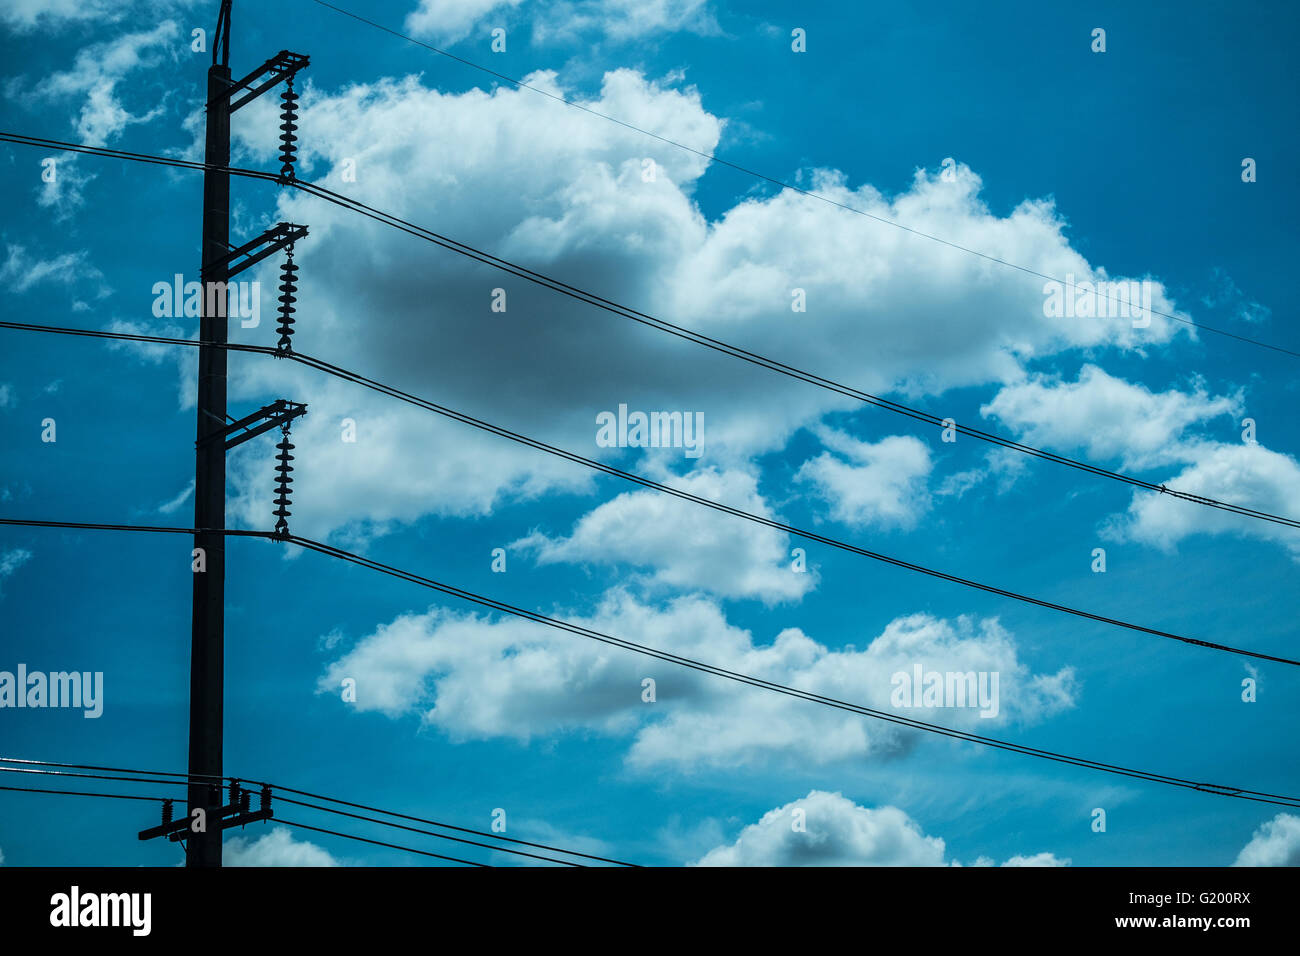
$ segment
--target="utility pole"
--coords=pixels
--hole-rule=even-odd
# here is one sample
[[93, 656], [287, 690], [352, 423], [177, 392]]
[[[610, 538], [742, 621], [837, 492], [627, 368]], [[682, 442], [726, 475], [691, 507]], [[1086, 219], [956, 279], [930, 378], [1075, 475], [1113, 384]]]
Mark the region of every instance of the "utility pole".
[[[212, 64], [207, 75], [207, 114], [200, 278], [201, 302], [195, 467], [195, 520], [188, 770], [188, 816], [180, 828], [187, 829], [186, 866], [219, 867], [222, 861], [222, 830], [247, 821], [247, 800], [232, 788], [231, 804], [222, 804], [224, 700], [224, 618], [226, 451], [279, 424], [285, 435], [280, 445], [276, 535], [287, 535], [289, 451], [289, 421], [305, 412], [305, 406], [281, 400], [233, 423], [227, 413], [228, 284], [232, 277], [281, 249], [288, 255], [281, 284], [280, 353], [290, 353], [297, 268], [292, 262], [294, 243], [307, 235], [306, 227], [281, 223], [236, 249], [229, 242], [230, 173], [230, 117], [236, 110], [283, 80], [287, 85], [283, 98], [280, 183], [289, 183], [295, 178], [297, 97], [292, 80], [309, 58], [282, 50], [237, 83], [231, 81], [229, 40], [232, 0], [222, 0], [212, 47]], [[163, 820], [170, 822], [170, 807]]]
[[[220, 800], [223, 765], [225, 526], [225, 446], [209, 438], [226, 425], [227, 402], [227, 323], [225, 301], [208, 293], [209, 282], [227, 282], [229, 269], [222, 261], [229, 250], [230, 174], [223, 169], [207, 168], [204, 174], [200, 284], [204, 292], [200, 323], [195, 482], [195, 547], [202, 557], [204, 570], [193, 573], [192, 642], [190, 677], [189, 770], [188, 806], [191, 820], [196, 809], [202, 809], [204, 819]], [[227, 168], [230, 157], [229, 43], [231, 0], [223, 0], [213, 41], [213, 63], [207, 74], [207, 115], [205, 162]], [[186, 846], [186, 865], [193, 867], [220, 867], [222, 859], [222, 829], [217, 825], [192, 833]]]

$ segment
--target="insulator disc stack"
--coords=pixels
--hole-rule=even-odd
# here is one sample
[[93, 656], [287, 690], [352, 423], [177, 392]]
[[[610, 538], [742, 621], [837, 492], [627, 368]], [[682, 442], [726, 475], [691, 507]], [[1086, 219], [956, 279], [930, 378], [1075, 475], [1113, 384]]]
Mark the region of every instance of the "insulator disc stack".
[[277, 496], [274, 502], [277, 507], [273, 513], [277, 516], [275, 534], [288, 535], [287, 519], [292, 514], [289, 509], [291, 504], [291, 485], [293, 480], [290, 474], [294, 468], [288, 463], [294, 459], [290, 452], [295, 447], [289, 440], [287, 424], [283, 430], [283, 438], [277, 445], [278, 450], [276, 471], [277, 477], [275, 489]]
[[291, 339], [293, 331], [297, 286], [296, 277], [299, 267], [293, 262], [293, 247], [291, 243], [286, 250], [286, 260], [282, 267], [278, 301], [279, 322], [277, 329], [280, 336], [277, 345], [278, 350], [286, 353], [291, 351]]
[[286, 79], [286, 88], [281, 92], [282, 105], [280, 135], [281, 147], [280, 158], [282, 163], [281, 177], [285, 179], [294, 179], [297, 147], [297, 107], [298, 95], [293, 87], [293, 77]]

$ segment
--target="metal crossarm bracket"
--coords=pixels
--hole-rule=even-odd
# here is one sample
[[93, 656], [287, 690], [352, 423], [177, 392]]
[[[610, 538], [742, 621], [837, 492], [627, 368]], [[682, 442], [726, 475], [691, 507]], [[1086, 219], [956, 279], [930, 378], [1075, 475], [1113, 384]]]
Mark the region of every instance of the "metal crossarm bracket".
[[138, 839], [142, 841], [153, 839], [162, 836], [167, 836], [188, 830], [190, 825], [189, 818], [183, 818], [143, 830], [138, 832]]
[[241, 246], [232, 249], [225, 255], [204, 265], [200, 273], [205, 278], [225, 266], [225, 275], [227, 279], [234, 276], [266, 258], [306, 237], [308, 233], [307, 226], [281, 222]]
[[281, 399], [274, 402], [241, 419], [209, 433], [202, 439], [196, 442], [196, 446], [216, 440], [224, 440], [224, 448], [228, 450], [306, 413], [307, 405], [300, 403], [296, 403]]
[[[207, 826], [220, 830], [244, 826], [250, 823], [273, 819], [274, 813], [271, 805], [272, 795], [269, 786], [261, 787], [259, 810], [250, 810], [251, 791], [241, 788], [237, 782], [232, 782], [230, 789], [230, 803], [210, 808], [208, 813]], [[172, 819], [172, 801], [167, 799], [164, 803], [163, 823], [138, 832], [138, 840], [143, 841], [163, 837], [175, 843], [187, 839], [191, 822], [189, 818]], [[213, 798], [219, 800], [219, 792], [214, 787]]]
[[229, 98], [246, 89], [247, 93], [230, 103], [228, 111], [232, 113], [282, 80], [292, 77], [299, 71], [309, 65], [309, 56], [282, 50], [239, 81], [230, 86], [224, 95]]

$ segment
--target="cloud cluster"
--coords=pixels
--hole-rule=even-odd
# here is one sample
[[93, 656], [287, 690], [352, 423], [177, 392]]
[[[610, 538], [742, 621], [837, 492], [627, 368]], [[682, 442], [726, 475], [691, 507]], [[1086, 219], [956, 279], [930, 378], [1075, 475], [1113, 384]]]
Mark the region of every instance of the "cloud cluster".
[[[687, 31], [699, 33], [715, 33], [719, 30], [706, 0], [551, 0], [530, 3], [526, 9], [535, 43], [574, 39], [586, 35], [595, 35], [617, 41], [624, 41], [668, 32]], [[415, 36], [450, 43], [500, 27], [504, 29], [510, 16], [525, 0], [420, 0], [419, 7], [406, 17], [406, 29]]]
[[21, 548], [0, 551], [0, 597], [3, 597], [3, 588], [4, 582], [33, 557], [33, 553], [29, 550]]
[[79, 141], [101, 147], [131, 124], [147, 122], [161, 114], [161, 105], [143, 114], [133, 114], [124, 107], [118, 95], [117, 85], [131, 72], [156, 66], [168, 51], [174, 56], [180, 40], [180, 31], [176, 22], [167, 19], [150, 30], [123, 34], [111, 40], [90, 45], [78, 52], [72, 69], [51, 74], [37, 83], [33, 91], [35, 97], [55, 100], [68, 97], [85, 97], [76, 126]]
[[[1117, 460], [1122, 468], [1154, 472], [1153, 480], [1176, 490], [1287, 516], [1300, 515], [1300, 464], [1291, 456], [1268, 449], [1240, 426], [1246, 403], [1242, 394], [1211, 396], [1199, 383], [1187, 390], [1172, 388], [1159, 393], [1110, 375], [1095, 366], [1085, 365], [1074, 382], [1041, 375], [1002, 388], [980, 411], [1011, 426], [1023, 440], [1060, 452], [1082, 451], [1094, 464]], [[1193, 534], [1233, 534], [1278, 542], [1300, 561], [1300, 532], [1274, 523], [1245, 520], [1230, 513], [1136, 490], [1126, 512], [1109, 520], [1103, 530], [1112, 539], [1133, 540], [1168, 551]], [[1203, 434], [1208, 424], [1230, 415], [1229, 432], [1252, 440], [1220, 441]]]
[[431, 38], [443, 43], [452, 43], [465, 38], [487, 15], [504, 13], [518, 6], [523, 0], [420, 0], [417, 9], [408, 14], [405, 21], [406, 30], [418, 37]]
[[[133, 112], [125, 105], [119, 87], [130, 74], [156, 67], [167, 57], [175, 58], [187, 45], [175, 20], [164, 19], [151, 29], [125, 33], [108, 40], [90, 44], [78, 52], [70, 69], [50, 73], [33, 84], [20, 77], [6, 83], [5, 96], [44, 105], [81, 102], [74, 125], [76, 141], [102, 147], [120, 135], [128, 126], [147, 123], [164, 114], [165, 97], [144, 112]], [[96, 20], [122, 13], [107, 4], [46, 2], [19, 4], [2, 15], [8, 23], [20, 32], [42, 27], [53, 27], [66, 20]], [[43, 175], [51, 171], [44, 168], [38, 203], [66, 215], [83, 201], [83, 191], [94, 175], [82, 172], [76, 154], [58, 154], [52, 177]]]
[[819, 429], [818, 433], [826, 446], [832, 450], [804, 463], [795, 476], [795, 481], [809, 484], [821, 499], [829, 503], [831, 518], [849, 526], [911, 529], [930, 506], [930, 494], [926, 483], [933, 466], [926, 443], [912, 436], [892, 436], [875, 443], [863, 442], [833, 429]]
[[288, 828], [276, 825], [267, 833], [255, 839], [239, 836], [227, 839], [223, 848], [225, 865], [239, 867], [334, 867], [342, 865], [329, 852], [310, 842], [296, 840]]
[[112, 19], [121, 14], [122, 3], [118, 0], [8, 0], [0, 9], [0, 21], [8, 28], [20, 34], [29, 33], [39, 28], [57, 28], [69, 22], [91, 22], [99, 20]]
[[[496, 619], [433, 608], [425, 614], [404, 614], [362, 639], [327, 667], [318, 684], [319, 692], [335, 694], [347, 677], [356, 680], [357, 710], [382, 712], [392, 717], [415, 713], [456, 740], [507, 737], [522, 742], [567, 731], [631, 738], [625, 761], [633, 769], [827, 764], [854, 759], [886, 759], [905, 753], [917, 741], [914, 731], [706, 675], [517, 618]], [[559, 614], [581, 626], [751, 676], [883, 710], [892, 710], [893, 676], [900, 672], [998, 672], [1000, 703], [996, 716], [983, 718], [976, 707], [908, 708], [907, 715], [953, 727], [987, 729], [1013, 722], [1032, 723], [1073, 705], [1078, 690], [1072, 670], [1036, 675], [1019, 660], [1012, 637], [994, 620], [942, 620], [921, 614], [897, 619], [863, 648], [830, 649], [793, 627], [781, 631], [770, 644], [757, 644], [750, 633], [729, 623], [716, 603], [701, 596], [679, 597], [658, 608], [619, 590], [609, 592], [592, 615]], [[654, 681], [655, 701], [644, 700], [647, 678]]]
[[[1042, 285], [1017, 272], [790, 191], [746, 198], [710, 221], [692, 199], [707, 160], [518, 88], [443, 94], [408, 76], [328, 92], [307, 86], [301, 123], [304, 171], [332, 188], [610, 298], [871, 391], [934, 395], [959, 386], [1022, 382], [1026, 362], [1078, 347], [1151, 348], [1189, 331], [1157, 316], [1146, 330], [1117, 319], [1060, 320], [1044, 317]], [[312, 235], [297, 251], [303, 282], [295, 347], [589, 457], [629, 456], [632, 465], [750, 471], [755, 456], [783, 448], [794, 433], [859, 404], [592, 309], [308, 197], [284, 195], [277, 218], [309, 224]], [[478, 514], [507, 500], [592, 487], [581, 469], [467, 430], [282, 363], [241, 363], [231, 397], [261, 398], [273, 387], [312, 405], [301, 431], [302, 530], [321, 537], [354, 523], [408, 521], [430, 514]], [[815, 171], [809, 185], [834, 200], [1048, 273], [1101, 277], [1070, 245], [1050, 203], [1030, 200], [1001, 217], [983, 205], [979, 177], [959, 165], [952, 182], [923, 169], [893, 198], [829, 170]], [[804, 479], [829, 497], [831, 511], [859, 521], [907, 527], [924, 508], [925, 449], [904, 438], [872, 450], [846, 438], [806, 469]], [[615, 69], [592, 97], [561, 87], [553, 73], [533, 73], [528, 82], [707, 153], [717, 148], [725, 123], [704, 109], [697, 91]], [[699, 412], [705, 419], [705, 457], [691, 462], [674, 449], [609, 450], [596, 445], [596, 415], [625, 403], [632, 409]], [[240, 161], [273, 162], [277, 123], [270, 101], [254, 101], [238, 131]], [[232, 485], [247, 516], [263, 495], [264, 477], [236, 469]], [[882, 496], [862, 495], [879, 472], [893, 482]], [[340, 422], [357, 423], [359, 442], [342, 445]], [[261, 276], [269, 316], [274, 273], [269, 265]], [[795, 289], [804, 294], [807, 312], [791, 311]], [[267, 331], [239, 331], [246, 340], [269, 341]], [[1173, 310], [1156, 283], [1153, 305]], [[311, 486], [319, 468], [330, 477]]]
[[1145, 387], [1113, 376], [1092, 364], [1085, 364], [1073, 383], [1042, 374], [1004, 388], [980, 410], [983, 416], [996, 418], [1014, 428], [1025, 442], [1062, 451], [1082, 450], [1090, 460], [1119, 460], [1125, 469], [1145, 468], [1164, 463], [1183, 454], [1185, 431], [1223, 416], [1242, 414], [1242, 396], [1211, 396], [1201, 387], [1189, 392], [1172, 389], [1154, 393]]
[[[702, 866], [955, 866], [961, 864], [947, 859], [944, 839], [927, 835], [907, 813], [893, 805], [874, 808], [859, 806], [839, 793], [812, 790], [809, 795], [767, 812], [757, 823], [746, 826], [732, 844], [715, 847], [693, 865]], [[1028, 856], [1017, 855], [1006, 861], [1002, 866], [1066, 866], [1070, 863], [1046, 852]], [[991, 861], [981, 858], [976, 865], [991, 865]]]
[[[724, 598], [754, 597], [769, 604], [801, 598], [816, 585], [816, 571], [797, 572], [792, 568], [790, 535], [648, 489], [620, 494], [582, 517], [568, 537], [554, 538], [537, 531], [510, 546], [536, 552], [538, 564], [566, 563], [621, 564], [649, 568], [642, 581], [650, 586], [683, 590], [703, 589]], [[756, 477], [745, 471], [707, 468], [667, 482], [674, 488], [779, 521], [758, 491]]]
[[1240, 851], [1233, 865], [1242, 867], [1251, 866], [1300, 866], [1300, 816], [1280, 812], [1276, 817], [1266, 822], [1253, 834], [1252, 838]]
[[88, 254], [85, 250], [61, 254], [49, 259], [40, 259], [33, 256], [22, 245], [9, 244], [6, 250], [6, 258], [0, 266], [0, 281], [13, 292], [22, 293], [41, 283], [50, 282], [69, 284], [84, 280], [102, 280], [102, 273], [88, 262]]
[[28, 34], [38, 30], [58, 30], [77, 25], [116, 23], [128, 18], [152, 22], [164, 16], [194, 7], [198, 0], [6, 0], [0, 7], [0, 24], [20, 35]]
[[[1300, 465], [1293, 456], [1272, 451], [1259, 444], [1201, 442], [1186, 448], [1192, 463], [1160, 481], [1182, 492], [1213, 498], [1289, 517], [1300, 515]], [[1189, 536], [1200, 534], [1224, 534], [1274, 541], [1288, 551], [1293, 560], [1300, 562], [1300, 531], [1271, 522], [1244, 519], [1221, 510], [1195, 506], [1164, 496], [1135, 493], [1126, 513], [1108, 526], [1107, 533], [1114, 538], [1136, 540], [1167, 551]]]

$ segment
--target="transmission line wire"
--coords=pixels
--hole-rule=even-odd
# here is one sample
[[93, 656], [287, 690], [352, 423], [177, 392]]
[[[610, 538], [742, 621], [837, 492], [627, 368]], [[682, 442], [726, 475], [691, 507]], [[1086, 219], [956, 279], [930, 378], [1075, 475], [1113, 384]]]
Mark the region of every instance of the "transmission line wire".
[[587, 627], [518, 607], [462, 589], [313, 540], [290, 534], [287, 540], [302, 547], [492, 609], [604, 643], [734, 681], [915, 729], [1053, 761], [1231, 797], [1288, 806], [1300, 806], [1300, 797], [1274, 794], [1194, 781], [1187, 779], [1114, 765], [1026, 746], [866, 707], [737, 672], [616, 637]]
[[133, 800], [166, 803], [168, 798], [84, 791], [59, 790], [53, 789], [10, 786], [0, 786], [0, 791], [9, 791], [26, 792], [51, 795], [71, 795]]
[[277, 536], [268, 533], [259, 536], [287, 542], [510, 615], [715, 676], [836, 709], [967, 742], [1069, 765], [1222, 796], [1275, 805], [1300, 807], [1300, 797], [1277, 794], [1203, 782], [1073, 756], [989, 737], [847, 702], [738, 672], [613, 636], [594, 629], [525, 609], [459, 588], [316, 541], [295, 535]]
[[[986, 442], [1109, 479], [1206, 506], [1291, 527], [1300, 527], [1300, 519], [1294, 519], [1181, 491], [1064, 456], [974, 428], [863, 391], [640, 312], [404, 220], [317, 185], [297, 180], [281, 180], [269, 173], [241, 168], [167, 159], [146, 154], [129, 153], [0, 132], [0, 139], [31, 145], [44, 145], [145, 162], [160, 161], [166, 164], [181, 164], [186, 168], [223, 170], [231, 174], [280, 182], [480, 262], [592, 306], [781, 374], [847, 397], [939, 427], [944, 427]], [[255, 351], [256, 347], [232, 346], [238, 350]], [[15, 322], [11, 328], [35, 328]]]
[[275, 798], [278, 802], [287, 803], [372, 823], [376, 823], [394, 828], [497, 851], [511, 853], [521, 856], [579, 868], [585, 864], [557, 859], [510, 848], [483, 843], [428, 830], [420, 829], [389, 821], [305, 802], [276, 794]]
[[[974, 589], [1101, 623], [1209, 649], [1300, 667], [1300, 661], [1181, 635], [1030, 596], [873, 551], [848, 542], [781, 522], [676, 488], [577, 454], [450, 409], [302, 353], [291, 352], [283, 355], [300, 363], [498, 436], [648, 488], [736, 517], [856, 555]], [[0, 524], [25, 524], [79, 527], [101, 527], [108, 530], [151, 530], [136, 526], [97, 526], [71, 523], [39, 522], [16, 519], [0, 519]], [[256, 537], [276, 537], [273, 532], [233, 531], [225, 533]], [[161, 529], [181, 533], [194, 533], [192, 529]], [[270, 354], [281, 354], [267, 347], [257, 349]], [[174, 340], [193, 344], [192, 340]]]
[[[380, 571], [419, 584], [541, 623], [597, 639], [656, 657], [716, 675], [910, 727], [921, 729], [970, 742], [977, 742], [985, 745], [1097, 770], [1137, 777], [1138, 778], [1247, 800], [1255, 800], [1256, 802], [1277, 803], [1288, 806], [1300, 805], [1300, 798], [1282, 796], [1226, 787], [1220, 785], [1197, 783], [1193, 781], [1105, 764], [1083, 759], [1025, 747], [1025, 746], [941, 727], [938, 725], [925, 724], [927, 723], [871, 710], [860, 705], [854, 705], [700, 663], [605, 635], [534, 613], [529, 612], [467, 592], [307, 539], [292, 535], [283, 537], [284, 539], [311, 550], [314, 550]], [[532, 271], [431, 232], [431, 230], [424, 230], [423, 227], [417, 227], [323, 188], [297, 182], [291, 183], [312, 195], [324, 198], [346, 208], [353, 208], [387, 224], [405, 227], [405, 230], [411, 233], [500, 268], [505, 268], [505, 271], [511, 271], [510, 266], [517, 271], [513, 273], [560, 291], [565, 284], [539, 273], [532, 273]], [[1300, 664], [1300, 662], [1267, 656], [1178, 636], [1108, 619], [981, 585], [848, 546], [846, 549], [856, 551], [881, 560], [945, 578], [946, 579], [974, 586], [982, 589], [1107, 622], [1199, 645], [1292, 664]], [[209, 169], [208, 164], [192, 163], [187, 161], [168, 160], [162, 157], [151, 157], [146, 155], [126, 153], [123, 151], [101, 150], [74, 144], [56, 144], [54, 141], [38, 140], [31, 137], [16, 137], [14, 134], [0, 134], [0, 138], [14, 142], [19, 142], [27, 145], [54, 145], [78, 151], [192, 169]], [[165, 532], [193, 534], [197, 529], [159, 528], [146, 526], [71, 523], [71, 522], [33, 522], [12, 519], [0, 519], [0, 524], [26, 524], [47, 527], [80, 527], [80, 528], [102, 529], [102, 530], [164, 531]], [[766, 521], [756, 516], [740, 512], [714, 502], [707, 502], [706, 500], [641, 479], [638, 482], [648, 487], [655, 487], [720, 509], [765, 522], [788, 532], [839, 547], [846, 547], [843, 542], [834, 542], [833, 539], [824, 539], [813, 534]], [[634, 311], [573, 287], [567, 287], [571, 291], [566, 293], [576, 297], [586, 296], [582, 300], [630, 318], [641, 316], [638, 321], [649, 320], [647, 324], [654, 324], [656, 327], [670, 326], [670, 323], [663, 323], [641, 313], [634, 313]], [[274, 175], [253, 170], [240, 170], [232, 167], [219, 167], [235, 175], [243, 175], [272, 181], [279, 181], [279, 178]], [[313, 829], [349, 839], [361, 840], [383, 846], [392, 846], [399, 849], [410, 849], [299, 824], [280, 821], [290, 826], [300, 826], [306, 829]], [[783, 366], [773, 360], [765, 359], [762, 356], [756, 356], [755, 353], [745, 353], [751, 356], [750, 360], [760, 359], [754, 364], [761, 364], [774, 370], [780, 370], [779, 366], [794, 372], [800, 371], [790, 366]], [[742, 350], [710, 339], [716, 344], [713, 347], [721, 346], [718, 350], [741, 357]], [[677, 330], [677, 333], [694, 341], [701, 341], [708, 338], [678, 327], [671, 327]], [[227, 532], [228, 533], [247, 535], [248, 536], [283, 538], [268, 532]], [[591, 463], [608, 473], [620, 475], [635, 480], [638, 478], [606, 467], [600, 467], [598, 463]], [[429, 853], [424, 854], [467, 864], [469, 862]], [[1162, 486], [1149, 486], [1164, 493], [1174, 493]], [[325, 369], [327, 363], [320, 363], [318, 360], [309, 360], [308, 364], [316, 361], [316, 366]], [[1201, 499], [1193, 495], [1189, 500], [1196, 500], [1202, 503], [1209, 503], [1209, 499]], [[923, 420], [934, 420], [934, 416], [927, 416], [926, 413], [917, 413], [923, 417]], [[841, 388], [843, 387], [829, 380], [819, 380]], [[571, 460], [578, 460], [580, 456], [571, 456], [565, 452], [565, 457], [571, 457]], [[1264, 516], [1262, 512], [1248, 512], [1257, 516]], [[820, 377], [815, 376], [803, 380], [811, 381]], [[463, 420], [457, 412], [451, 416]], [[196, 342], [184, 341], [184, 344], [201, 344]], [[982, 433], [969, 432], [980, 438]], [[374, 386], [385, 387], [381, 383], [373, 383]], [[1234, 510], [1236, 506], [1226, 506], [1228, 510]], [[1132, 483], [1140, 483], [1135, 479], [1129, 479]], [[495, 430], [495, 426], [489, 426], [489, 430]], [[1014, 444], [1008, 444], [1007, 447], [1016, 447]], [[135, 340], [143, 341], [143, 338], [137, 337]], [[526, 443], [532, 444], [532, 440], [526, 440]], [[361, 381], [360, 375], [354, 380]], [[250, 351], [259, 350], [255, 348], [249, 348]], [[304, 358], [296, 356], [301, 362]], [[1061, 459], [1064, 464], [1069, 460]], [[411, 850], [418, 853], [425, 851]], [[583, 459], [584, 464], [590, 461]], [[1177, 318], [1175, 315], [1166, 317]], [[889, 407], [889, 405], [882, 405], [881, 407]], [[1029, 446], [1019, 446], [1027, 449]], [[1291, 519], [1281, 519], [1289, 522]], [[483, 864], [470, 864], [470, 865], [483, 865]], [[867, 393], [859, 393], [865, 396]], [[817, 380], [812, 382], [818, 384]], [[1098, 473], [1105, 473], [1098, 470]]]
[[291, 821], [277, 817], [278, 822], [290, 827], [304, 829], [343, 838], [430, 857], [474, 867], [491, 868], [491, 864], [480, 863], [418, 849], [407, 846], [376, 840], [328, 829]]
[[151, 780], [138, 777], [118, 775], [83, 773], [77, 773], [61, 770], [10, 767], [6, 766], [0, 766], [0, 772], [5, 772], [27, 774], [43, 776], [53, 776], [89, 779], [123, 781], [165, 786], [186, 787], [184, 781], [160, 780]]
[[[490, 865], [438, 854], [402, 845], [373, 840], [341, 832], [272, 817], [276, 822], [289, 827], [311, 830], [321, 833], [431, 857], [475, 867], [490, 867]], [[163, 798], [111, 793], [8, 786], [0, 786], [0, 791], [11, 791], [32, 793], [44, 795], [69, 795], [113, 799], [135, 800], [162, 803], [167, 801]]]
[[[495, 840], [499, 843], [514, 844], [621, 866], [633, 867], [637, 864], [542, 843], [520, 840], [497, 834], [351, 802], [327, 795], [291, 788], [266, 780], [257, 780], [250, 777], [221, 776], [100, 766], [4, 757], [0, 756], [0, 764], [15, 764], [60, 770], [32, 770], [27, 772], [149, 783], [159, 783], [187, 787], [185, 780], [148, 780], [143, 777], [203, 778], [218, 781], [218, 787], [226, 781], [271, 788], [274, 800], [407, 830], [449, 840], [523, 856], [571, 865], [566, 861], [525, 853], [506, 846], [480, 843], [426, 830], [419, 830], [383, 820], [360, 816], [329, 807], [320, 806], [292, 799], [283, 794], [293, 794], [327, 802]], [[136, 774], [132, 777], [66, 773], [70, 770], [88, 770], [119, 774]], [[0, 766], [0, 771], [22, 772], [9, 767]]]

